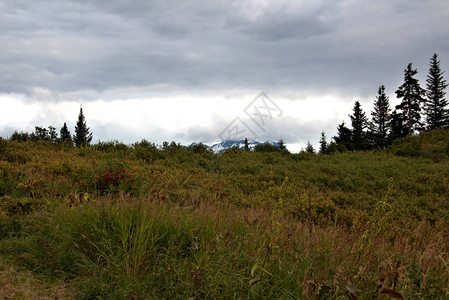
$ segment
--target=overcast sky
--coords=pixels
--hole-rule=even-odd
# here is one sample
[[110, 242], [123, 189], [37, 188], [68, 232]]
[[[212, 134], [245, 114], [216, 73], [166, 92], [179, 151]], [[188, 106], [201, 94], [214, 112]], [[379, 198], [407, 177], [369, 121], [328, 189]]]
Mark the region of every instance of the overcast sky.
[[[183, 143], [198, 142], [212, 143], [223, 138], [223, 132], [236, 126], [260, 140], [277, 140], [282, 137], [293, 151], [299, 150], [308, 140], [317, 145], [322, 129], [330, 137], [335, 134], [338, 123], [347, 121], [355, 100], [359, 99], [365, 112], [370, 115], [379, 84], [384, 84], [392, 106], [398, 103], [394, 93], [403, 80], [403, 72], [410, 61], [417, 70], [421, 85], [425, 87], [429, 60], [433, 53], [438, 52], [442, 70], [449, 68], [449, 0], [389, 0], [365, 1], [361, 0], [265, 1], [138, 1], [0, 0], [0, 136], [7, 137], [15, 130], [33, 131], [35, 126], [55, 126], [59, 130], [65, 121], [73, 134], [81, 103], [95, 141], [116, 139], [128, 143], [146, 139], [159, 144], [173, 140]], [[253, 101], [263, 90], [269, 98], [263, 104]], [[247, 111], [258, 108], [266, 118], [257, 122], [257, 116]]]

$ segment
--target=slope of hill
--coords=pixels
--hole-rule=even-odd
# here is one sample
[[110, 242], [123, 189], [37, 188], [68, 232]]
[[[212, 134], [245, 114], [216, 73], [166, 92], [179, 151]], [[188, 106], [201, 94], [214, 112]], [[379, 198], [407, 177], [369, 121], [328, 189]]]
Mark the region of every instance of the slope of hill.
[[[449, 235], [449, 161], [395, 156], [384, 152], [350, 152], [331, 155], [295, 154], [271, 152], [232, 151], [223, 155], [217, 155], [207, 151], [196, 153], [182, 147], [175, 147], [159, 150], [150, 143], [142, 143], [135, 147], [120, 146], [75, 148], [47, 143], [28, 143], [7, 142], [0, 155], [0, 255], [8, 262], [50, 281], [56, 279], [73, 283], [75, 290], [72, 298], [206, 298], [219, 297], [310, 298], [373, 297], [393, 295], [409, 298], [439, 298], [448, 296], [449, 277], [448, 260], [449, 242], [445, 237]], [[241, 146], [231, 142], [221, 147]]]

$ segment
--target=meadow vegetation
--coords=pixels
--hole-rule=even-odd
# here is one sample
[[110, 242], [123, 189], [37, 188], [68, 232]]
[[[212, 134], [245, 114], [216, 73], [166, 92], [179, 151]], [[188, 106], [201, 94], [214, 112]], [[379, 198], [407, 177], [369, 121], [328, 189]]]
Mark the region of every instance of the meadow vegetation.
[[[349, 152], [320, 155], [303, 152], [291, 155], [288, 151], [256, 152], [231, 149], [218, 156], [200, 146], [188, 150], [174, 143], [165, 145], [160, 149], [148, 141], [127, 145], [114, 141], [76, 148], [65, 143], [0, 141], [0, 285], [12, 284], [1, 276], [2, 270], [17, 274], [27, 272], [35, 277], [31, 283], [45, 286], [56, 280], [56, 285], [28, 297], [37, 298], [60, 291], [59, 298], [96, 299], [188, 298], [343, 299], [401, 298], [412, 299], [446, 299], [449, 295], [449, 137], [446, 130], [437, 130], [426, 134], [399, 140], [386, 150]], [[18, 284], [10, 289], [18, 299], [25, 297]]]

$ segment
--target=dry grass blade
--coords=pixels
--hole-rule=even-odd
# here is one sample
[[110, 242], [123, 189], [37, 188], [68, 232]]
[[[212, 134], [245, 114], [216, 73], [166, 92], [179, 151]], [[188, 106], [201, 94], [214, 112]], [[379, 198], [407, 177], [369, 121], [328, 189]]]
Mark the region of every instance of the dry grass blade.
[[400, 293], [390, 289], [386, 288], [385, 288], [380, 291], [381, 294], [385, 294], [392, 298], [399, 299], [405, 299]]
[[259, 278], [254, 278], [256, 279], [252, 279], [250, 282], [249, 287], [250, 288], [262, 280]]

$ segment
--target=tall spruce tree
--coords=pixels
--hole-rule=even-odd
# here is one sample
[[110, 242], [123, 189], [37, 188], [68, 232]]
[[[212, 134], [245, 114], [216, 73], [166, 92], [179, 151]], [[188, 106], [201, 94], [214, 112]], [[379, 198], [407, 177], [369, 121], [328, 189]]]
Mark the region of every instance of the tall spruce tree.
[[412, 134], [417, 130], [422, 129], [421, 116], [421, 105], [424, 101], [425, 90], [420, 87], [418, 79], [414, 78], [417, 73], [417, 69], [412, 70], [412, 63], [409, 63], [407, 67], [404, 71], [404, 83], [400, 86], [396, 92], [397, 98], [402, 98], [402, 102], [395, 108], [400, 111], [406, 121], [407, 133]]
[[76, 146], [78, 147], [82, 146], [89, 145], [93, 137], [92, 133], [89, 132], [89, 129], [86, 124], [85, 118], [83, 112], [82, 108], [81, 106], [79, 115], [78, 120], [75, 127], [75, 135], [73, 136], [73, 140]]
[[385, 148], [388, 143], [387, 137], [390, 123], [391, 115], [391, 109], [389, 103], [389, 97], [385, 93], [385, 86], [381, 85], [378, 90], [378, 94], [374, 103], [374, 107], [371, 113], [372, 117], [372, 121], [370, 122], [369, 127], [371, 135], [374, 140], [374, 145], [378, 148]]
[[64, 124], [60, 131], [60, 138], [61, 142], [71, 142], [72, 140], [70, 132], [65, 122], [64, 123]]
[[353, 150], [352, 139], [352, 133], [350, 128], [346, 127], [345, 122], [342, 122], [342, 123], [338, 125], [337, 130], [337, 135], [333, 137], [334, 141], [335, 141], [336, 147], [339, 151], [349, 150]]
[[315, 153], [315, 150], [313, 146], [309, 140], [306, 145], [305, 152], [310, 153]]
[[324, 130], [321, 133], [320, 142], [320, 146], [319, 153], [322, 154], [327, 154], [328, 150], [328, 144], [326, 140], [326, 136]]
[[449, 108], [448, 101], [445, 97], [446, 93], [445, 89], [448, 85], [443, 78], [444, 71], [441, 71], [440, 64], [437, 53], [434, 53], [430, 60], [430, 64], [429, 73], [426, 80], [427, 84], [426, 99], [424, 107], [424, 111], [426, 116], [426, 129], [445, 128], [449, 128]]
[[359, 101], [357, 100], [355, 103], [353, 110], [353, 114], [350, 117], [352, 125], [352, 143], [355, 150], [359, 150], [366, 149], [367, 145], [367, 142], [365, 129], [368, 124], [368, 120], [365, 114], [362, 109]]

